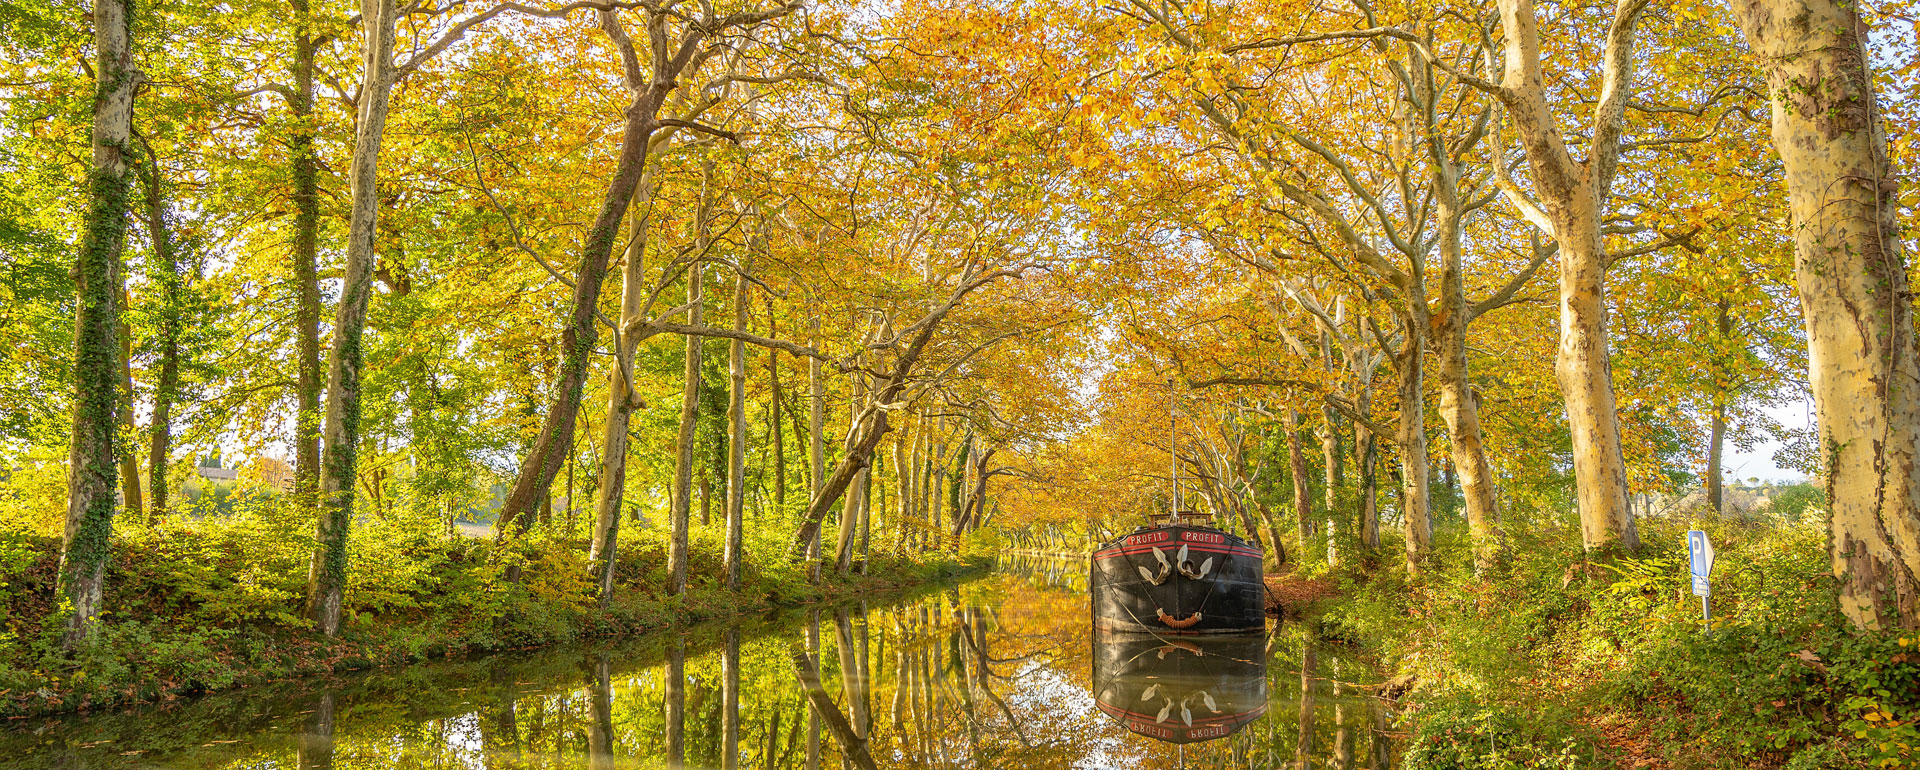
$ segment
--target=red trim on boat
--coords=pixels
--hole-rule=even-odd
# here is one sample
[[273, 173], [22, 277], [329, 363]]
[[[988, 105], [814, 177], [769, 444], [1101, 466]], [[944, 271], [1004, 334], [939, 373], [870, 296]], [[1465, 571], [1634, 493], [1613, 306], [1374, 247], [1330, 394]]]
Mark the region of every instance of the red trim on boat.
[[[1265, 712], [1269, 704], [1264, 703], [1258, 707], [1250, 711], [1211, 717], [1196, 719], [1193, 726], [1197, 728], [1205, 724], [1220, 722], [1233, 722], [1237, 720], [1241, 723], [1252, 720]], [[1118, 717], [1132, 717], [1145, 719], [1151, 722], [1156, 716], [1129, 710], [1096, 699], [1096, 705], [1110, 715]]]
[[[1265, 557], [1263, 552], [1249, 547], [1236, 545], [1220, 546], [1210, 546], [1189, 543], [1185, 545], [1190, 553], [1221, 554], [1246, 556], [1258, 558]], [[1096, 561], [1100, 561], [1121, 556], [1149, 553], [1156, 547], [1161, 547], [1163, 551], [1167, 550], [1166, 546], [1146, 545], [1137, 546], [1115, 546], [1095, 551], [1091, 558]]]

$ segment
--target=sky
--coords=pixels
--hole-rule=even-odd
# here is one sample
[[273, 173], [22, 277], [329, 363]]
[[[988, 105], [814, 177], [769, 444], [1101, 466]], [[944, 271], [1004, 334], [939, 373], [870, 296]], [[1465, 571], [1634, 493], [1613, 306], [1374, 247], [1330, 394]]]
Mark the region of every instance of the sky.
[[[1775, 463], [1772, 455], [1782, 447], [1779, 441], [1770, 441], [1753, 446], [1753, 450], [1743, 452], [1736, 446], [1728, 444], [1723, 462], [1728, 480], [1756, 478], [1766, 481], [1791, 482], [1806, 481], [1806, 475], [1796, 470], [1783, 469]], [[1805, 429], [1811, 425], [1812, 403], [1809, 398], [1778, 407], [1771, 407], [1763, 409], [1769, 416], [1791, 429]]]

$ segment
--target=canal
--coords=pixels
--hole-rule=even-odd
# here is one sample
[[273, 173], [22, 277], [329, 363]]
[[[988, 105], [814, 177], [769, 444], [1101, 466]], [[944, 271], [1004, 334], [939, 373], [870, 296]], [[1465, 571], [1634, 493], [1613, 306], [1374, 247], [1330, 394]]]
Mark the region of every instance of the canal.
[[1020, 559], [985, 577], [887, 599], [810, 608], [611, 643], [451, 661], [258, 687], [125, 710], [15, 722], [0, 728], [0, 768], [479, 768], [1010, 768], [1389, 768], [1395, 758], [1386, 713], [1366, 691], [1374, 676], [1347, 648], [1318, 642], [1295, 624], [1277, 625], [1264, 636], [1216, 639], [1095, 634], [1089, 622], [1083, 561]]

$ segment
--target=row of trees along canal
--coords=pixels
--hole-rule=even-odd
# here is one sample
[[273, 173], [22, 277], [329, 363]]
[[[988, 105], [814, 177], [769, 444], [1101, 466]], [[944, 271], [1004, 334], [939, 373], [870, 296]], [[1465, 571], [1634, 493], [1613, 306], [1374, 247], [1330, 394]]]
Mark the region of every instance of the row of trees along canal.
[[[1806, 356], [1842, 606], [1858, 626], [1920, 622], [1916, 356], [1885, 123], [1907, 116], [1875, 101], [1868, 68], [1880, 60], [1857, 8], [1815, 0], [1662, 7], [1622, 0], [1592, 18], [1543, 17], [1529, 0], [1408, 10], [1284, 3], [1201, 9], [1143, 0], [1102, 8], [903, 5], [885, 14], [791, 3], [578, 2], [540, 5], [255, 4], [231, 14], [101, 0], [87, 42], [77, 19], [50, 19], [9, 58], [9, 89], [52, 106], [22, 113], [7, 156], [72, 210], [11, 217], [24, 271], [77, 232], [78, 260], [11, 289], [15, 305], [49, 310], [12, 327], [44, 339], [71, 314], [72, 359], [9, 369], [9, 388], [72, 382], [8, 423], [22, 436], [71, 414], [61, 582], [77, 642], [98, 617], [116, 507], [148, 517], [169, 511], [179, 446], [289, 441], [293, 500], [317, 521], [305, 612], [324, 633], [338, 631], [355, 517], [405, 504], [453, 518], [470, 504], [478, 468], [512, 469], [498, 516], [499, 556], [542, 527], [583, 528], [599, 597], [610, 595], [622, 520], [665, 498], [669, 592], [685, 588], [693, 501], [723, 500], [725, 582], [733, 585], [746, 558], [749, 500], [779, 559], [825, 559], [845, 572], [876, 544], [902, 551], [944, 545], [993, 518], [1021, 533], [1057, 531], [1063, 516], [1106, 526], [1151, 501], [1113, 493], [1153, 475], [1125, 470], [1166, 441], [1144, 427], [1178, 398], [1191, 417], [1183, 463], [1212, 509], [1267, 542], [1374, 548], [1390, 503], [1416, 572], [1431, 548], [1431, 438], [1442, 435], [1480, 570], [1498, 566], [1502, 515], [1570, 467], [1583, 544], [1595, 553], [1638, 549], [1629, 490], [1659, 485], [1698, 447], [1717, 491], [1719, 448], [1797, 377], [1780, 365]], [[1292, 533], [1282, 533], [1254, 458], [1270, 439], [1286, 444]], [[1306, 433], [1318, 435], [1324, 499], [1312, 498]], [[1537, 350], [1557, 317], [1552, 392]], [[1400, 493], [1384, 502], [1375, 488], [1389, 457]], [[47, 52], [92, 50], [78, 74]], [[63, 163], [88, 167], [84, 190], [57, 174]], [[1789, 283], [1805, 315], [1804, 340], [1793, 328]], [[1675, 329], [1703, 340], [1699, 350], [1674, 351]], [[1048, 508], [1078, 491], [1099, 506]], [[147, 480], [128, 442], [147, 439]], [[995, 505], [987, 481], [1015, 476]], [[1424, 417], [1436, 390], [1442, 430]], [[90, 161], [74, 138], [91, 125]]]

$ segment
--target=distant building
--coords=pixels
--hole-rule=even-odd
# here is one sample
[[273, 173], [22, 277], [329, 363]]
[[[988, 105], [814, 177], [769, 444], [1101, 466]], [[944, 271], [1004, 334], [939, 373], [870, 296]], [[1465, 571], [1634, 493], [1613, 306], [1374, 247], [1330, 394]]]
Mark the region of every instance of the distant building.
[[218, 461], [214, 460], [215, 465], [209, 466], [204, 464], [198, 465], [195, 469], [196, 474], [207, 480], [215, 482], [230, 482], [238, 479], [238, 469], [223, 468], [218, 466]]

